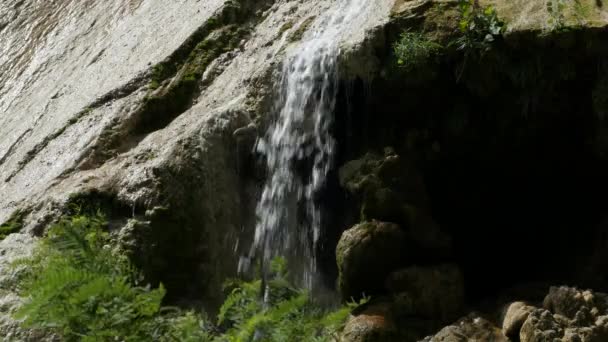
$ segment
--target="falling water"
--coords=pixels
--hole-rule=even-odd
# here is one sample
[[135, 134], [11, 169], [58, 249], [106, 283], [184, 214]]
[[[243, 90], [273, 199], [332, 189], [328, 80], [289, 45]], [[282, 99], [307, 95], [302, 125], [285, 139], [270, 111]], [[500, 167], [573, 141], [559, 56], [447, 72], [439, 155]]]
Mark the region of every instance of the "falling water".
[[258, 221], [252, 253], [260, 253], [265, 262], [277, 255], [286, 256], [290, 263], [290, 268], [296, 272], [304, 286], [312, 287], [316, 272], [315, 251], [320, 235], [322, 223], [321, 208], [316, 198], [322, 189], [331, 166], [336, 143], [329, 132], [336, 100], [337, 84], [337, 59], [339, 55], [339, 38], [352, 27], [354, 19], [363, 16], [369, 6], [373, 6], [373, 0], [340, 0], [314, 22], [314, 28], [298, 47], [284, 60], [279, 93], [275, 106], [275, 117], [265, 136], [258, 144], [258, 151], [265, 155], [267, 161], [268, 177], [257, 210]]

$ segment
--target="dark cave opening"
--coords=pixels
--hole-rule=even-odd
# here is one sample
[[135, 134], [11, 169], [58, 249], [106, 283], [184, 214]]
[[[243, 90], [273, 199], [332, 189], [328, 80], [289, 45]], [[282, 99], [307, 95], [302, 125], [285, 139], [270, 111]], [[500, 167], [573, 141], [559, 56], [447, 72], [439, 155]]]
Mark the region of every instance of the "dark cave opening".
[[[343, 82], [339, 92], [334, 132], [339, 144], [336, 168], [370, 151], [378, 152], [388, 145], [415, 160], [424, 178], [433, 218], [453, 239], [453, 254], [450, 261], [457, 263], [464, 273], [467, 302], [472, 305], [496, 296], [518, 285], [537, 283], [589, 287], [599, 290], [606, 290], [606, 271], [602, 251], [607, 244], [601, 238], [606, 225], [601, 223], [608, 217], [608, 205], [602, 200], [608, 189], [608, 161], [603, 157], [601, 130], [604, 122], [598, 118], [592, 95], [602, 76], [596, 67], [598, 60], [580, 60], [566, 62], [577, 76], [533, 82], [533, 86], [517, 84], [498, 74], [488, 76], [494, 84], [486, 87], [476, 75], [458, 81], [452, 62], [438, 66], [439, 72], [423, 82], [409, 82], [401, 78], [378, 77], [370, 83], [360, 80]], [[334, 247], [341, 233], [359, 220], [359, 214], [334, 176], [330, 182], [324, 201], [330, 206], [325, 243]], [[337, 273], [331, 261], [336, 255], [327, 247], [321, 259], [329, 283]], [[547, 69], [553, 72], [557, 67], [547, 62]], [[536, 77], [548, 77], [542, 71]]]

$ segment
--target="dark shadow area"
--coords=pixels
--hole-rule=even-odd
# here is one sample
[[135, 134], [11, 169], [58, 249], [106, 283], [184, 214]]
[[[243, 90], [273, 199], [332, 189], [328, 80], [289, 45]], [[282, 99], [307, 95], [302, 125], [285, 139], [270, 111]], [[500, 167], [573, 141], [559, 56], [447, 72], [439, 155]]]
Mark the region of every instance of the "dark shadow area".
[[[602, 199], [608, 190], [608, 162], [605, 157], [602, 85], [607, 77], [602, 53], [577, 47], [575, 42], [565, 47], [562, 40], [513, 49], [504, 46], [463, 70], [458, 56], [447, 56], [427, 70], [434, 70], [432, 74], [388, 72], [368, 84], [360, 80], [342, 83], [339, 95], [334, 131], [339, 143], [337, 166], [359, 157], [370, 150], [378, 152], [388, 145], [416, 162], [424, 177], [434, 220], [453, 238], [454, 260], [463, 270], [468, 304], [474, 304], [520, 284], [539, 282], [606, 289], [605, 274], [608, 270], [598, 266], [598, 238], [602, 235], [601, 222], [608, 217], [608, 206]], [[332, 217], [326, 239], [334, 246], [342, 231], [358, 221], [358, 213], [351, 210], [344, 192], [338, 186], [329, 189], [327, 196]], [[331, 261], [330, 252], [326, 252], [324, 264]], [[590, 273], [600, 274], [598, 282]], [[526, 50], [525, 57], [516, 53]], [[327, 277], [335, 280], [335, 272]]]

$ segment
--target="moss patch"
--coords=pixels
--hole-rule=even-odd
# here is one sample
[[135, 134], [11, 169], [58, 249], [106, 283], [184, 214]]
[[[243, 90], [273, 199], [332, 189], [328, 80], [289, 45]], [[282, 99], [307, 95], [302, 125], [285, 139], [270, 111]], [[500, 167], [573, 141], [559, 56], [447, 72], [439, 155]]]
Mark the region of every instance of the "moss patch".
[[296, 30], [295, 30], [289, 35], [288, 40], [290, 42], [295, 42], [300, 41], [305, 33], [316, 18], [315, 16], [311, 16], [304, 20]]
[[22, 210], [17, 210], [10, 216], [8, 220], [3, 223], [0, 227], [0, 241], [4, 240], [8, 235], [19, 232], [23, 228], [25, 216], [27, 215], [27, 212]]

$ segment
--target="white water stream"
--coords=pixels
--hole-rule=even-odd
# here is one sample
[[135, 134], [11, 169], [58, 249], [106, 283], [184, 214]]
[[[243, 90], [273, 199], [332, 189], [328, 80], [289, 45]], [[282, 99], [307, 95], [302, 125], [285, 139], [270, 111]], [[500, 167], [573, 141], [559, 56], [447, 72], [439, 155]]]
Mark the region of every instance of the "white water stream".
[[290, 265], [304, 286], [312, 287], [316, 272], [315, 252], [321, 234], [322, 220], [322, 209], [316, 198], [324, 185], [331, 166], [336, 144], [329, 132], [336, 100], [337, 84], [337, 60], [340, 53], [340, 40], [352, 27], [374, 4], [374, 0], [339, 0], [327, 11], [317, 18], [302, 42], [284, 61], [279, 92], [275, 105], [275, 115], [266, 134], [258, 143], [258, 151], [266, 156], [268, 176], [257, 210], [258, 219], [252, 253], [261, 256], [266, 263], [275, 256], [287, 256]]

